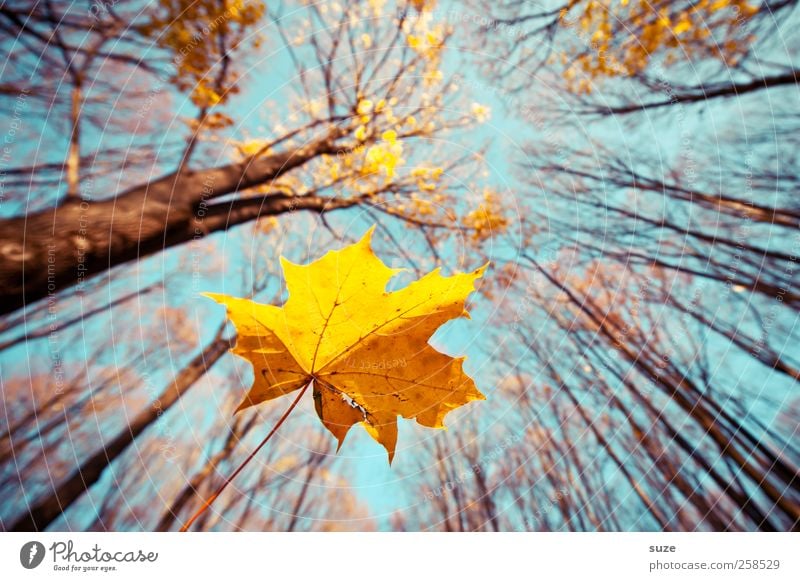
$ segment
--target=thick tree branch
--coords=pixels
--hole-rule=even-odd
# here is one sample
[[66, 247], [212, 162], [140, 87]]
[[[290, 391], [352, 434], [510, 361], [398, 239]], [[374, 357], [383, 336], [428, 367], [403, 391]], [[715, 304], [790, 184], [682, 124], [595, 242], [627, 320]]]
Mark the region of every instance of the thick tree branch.
[[342, 207], [339, 202], [314, 197], [291, 199], [285, 196], [269, 196], [263, 199], [239, 199], [224, 205], [228, 216], [218, 207], [207, 205], [211, 200], [259, 185], [265, 184], [323, 154], [337, 152], [334, 142], [339, 133], [334, 134], [295, 150], [206, 170], [177, 172], [124, 192], [109, 200], [95, 201], [68, 198], [60, 205], [34, 214], [0, 221], [0, 314], [8, 313], [69, 287], [81, 284], [90, 277], [124, 263], [142, 258], [260, 216], [280, 214], [298, 209], [322, 211], [329, 207]]
[[671, 95], [669, 99], [632, 104], [614, 107], [608, 107], [593, 109], [589, 112], [599, 114], [624, 115], [652, 109], [662, 108], [677, 104], [691, 104], [719, 98], [739, 97], [745, 94], [780, 86], [796, 85], [800, 77], [800, 70], [791, 70], [781, 74], [755, 79], [747, 82], [737, 83], [716, 84], [708, 87], [702, 85], [689, 90]]

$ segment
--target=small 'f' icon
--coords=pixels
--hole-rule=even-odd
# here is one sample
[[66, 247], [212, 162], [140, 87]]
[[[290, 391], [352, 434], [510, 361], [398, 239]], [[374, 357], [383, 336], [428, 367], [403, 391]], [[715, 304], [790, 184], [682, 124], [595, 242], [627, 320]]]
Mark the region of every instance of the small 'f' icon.
[[23, 545], [20, 551], [20, 562], [25, 569], [33, 569], [40, 565], [45, 556], [45, 546], [41, 543], [34, 540]]

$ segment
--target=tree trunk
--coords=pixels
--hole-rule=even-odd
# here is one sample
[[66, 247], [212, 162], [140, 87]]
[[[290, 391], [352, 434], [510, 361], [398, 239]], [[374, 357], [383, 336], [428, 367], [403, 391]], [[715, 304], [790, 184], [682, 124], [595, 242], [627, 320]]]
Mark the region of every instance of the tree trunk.
[[329, 137], [292, 151], [207, 170], [178, 172], [126, 191], [111, 199], [98, 201], [68, 198], [58, 206], [25, 216], [0, 220], [0, 314], [6, 314], [72, 286], [81, 286], [87, 278], [129, 261], [140, 259], [160, 251], [263, 216], [275, 215], [296, 210], [322, 211], [356, 204], [353, 200], [334, 199], [310, 195], [294, 196], [281, 193], [209, 203], [217, 198], [269, 182], [321, 154], [335, 152]]

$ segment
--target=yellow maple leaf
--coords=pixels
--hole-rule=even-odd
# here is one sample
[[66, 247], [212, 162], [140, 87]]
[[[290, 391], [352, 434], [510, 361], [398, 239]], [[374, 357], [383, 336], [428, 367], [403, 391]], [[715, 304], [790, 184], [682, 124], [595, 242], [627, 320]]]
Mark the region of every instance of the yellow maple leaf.
[[397, 415], [431, 428], [444, 428], [443, 419], [448, 412], [474, 400], [485, 399], [462, 367], [465, 357], [453, 358], [434, 349], [427, 341], [444, 322], [467, 315], [464, 303], [487, 267], [446, 277], [437, 269], [398, 291], [386, 292], [387, 283], [403, 269], [388, 268], [371, 250], [372, 227], [358, 243], [330, 253], [307, 265], [297, 265], [281, 257], [289, 297], [282, 308], [219, 294], [205, 294], [224, 306], [239, 335], [233, 352], [253, 363], [255, 382], [237, 411], [268, 401], [313, 384], [314, 405], [323, 424], [337, 439], [340, 448], [351, 426], [360, 422], [372, 437], [386, 448], [391, 464], [397, 440]]

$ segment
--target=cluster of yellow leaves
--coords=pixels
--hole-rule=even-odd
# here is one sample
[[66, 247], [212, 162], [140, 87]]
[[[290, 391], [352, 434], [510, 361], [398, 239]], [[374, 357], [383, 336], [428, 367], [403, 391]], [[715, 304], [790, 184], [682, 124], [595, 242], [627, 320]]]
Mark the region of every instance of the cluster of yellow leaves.
[[571, 51], [561, 55], [565, 78], [575, 92], [590, 92], [591, 79], [602, 77], [631, 76], [642, 72], [657, 54], [662, 56], [664, 64], [668, 65], [681, 58], [693, 58], [712, 56], [732, 65], [748, 49], [753, 40], [741, 26], [758, 12], [758, 7], [745, 0], [701, 0], [691, 3], [663, 4], [657, 9], [647, 0], [589, 0], [582, 2], [574, 2], [562, 12], [560, 23], [575, 30], [578, 41]]
[[413, 218], [428, 217], [438, 215], [444, 210], [450, 220], [455, 219], [455, 215], [447, 208], [449, 199], [445, 194], [440, 191], [440, 181], [444, 170], [439, 167], [417, 167], [410, 171], [409, 181], [416, 187], [417, 191], [411, 193], [408, 200], [397, 204], [392, 208], [391, 212], [399, 216], [405, 216]]
[[[433, 121], [429, 119], [422, 127], [414, 115], [399, 116], [395, 115], [393, 108], [399, 102], [395, 96], [388, 100], [382, 99], [376, 101], [366, 98], [359, 99], [356, 109], [356, 115], [354, 121], [355, 130], [353, 135], [360, 142], [365, 142], [377, 134], [382, 134], [387, 131], [402, 132], [413, 131], [422, 134], [431, 134], [435, 128]], [[428, 107], [431, 116], [436, 115], [436, 107]]]
[[[363, 98], [356, 105], [353, 136], [357, 142], [351, 151], [334, 156], [324, 155], [316, 171], [318, 186], [336, 186], [363, 193], [369, 193], [383, 188], [396, 178], [396, 169], [405, 163], [403, 155], [404, 147], [399, 136], [401, 132], [413, 132], [423, 134], [425, 130], [419, 127], [417, 119], [412, 115], [401, 117], [395, 115], [393, 108], [397, 103], [397, 98], [374, 100]], [[428, 131], [433, 132], [433, 126], [431, 122]]]
[[382, 135], [380, 140], [370, 146], [359, 145], [351, 152], [337, 156], [323, 155], [317, 171], [317, 179], [321, 187], [336, 186], [364, 193], [369, 193], [380, 189], [394, 180], [397, 167], [404, 163], [402, 143], [398, 140], [396, 132], [387, 129]]
[[415, 420], [423, 426], [442, 429], [445, 415], [468, 402], [485, 398], [463, 370], [463, 358], [453, 358], [437, 351], [427, 342], [440, 326], [451, 319], [466, 316], [465, 302], [486, 267], [470, 273], [444, 277], [436, 270], [396, 292], [386, 292], [386, 285], [400, 270], [387, 267], [371, 250], [372, 228], [357, 244], [329, 253], [307, 265], [298, 265], [281, 258], [289, 299], [280, 307], [217, 294], [206, 295], [227, 307], [228, 315], [238, 332], [234, 353], [253, 363], [255, 382], [237, 411], [313, 385], [313, 399], [320, 420], [341, 445], [351, 427], [359, 422], [387, 451], [391, 463], [397, 442], [397, 416]]
[[442, 172], [441, 168], [431, 170], [420, 168], [412, 171], [419, 177], [417, 185], [419, 192], [414, 192], [401, 202], [387, 208], [387, 212], [402, 218], [410, 219], [409, 227], [415, 227], [414, 223], [419, 220], [439, 224], [458, 224], [465, 229], [469, 239], [476, 245], [506, 230], [511, 222], [497, 192], [490, 188], [484, 188], [481, 202], [475, 207], [460, 208], [460, 204], [451, 196], [445, 193], [439, 182]]
[[403, 22], [403, 30], [408, 46], [419, 55], [423, 63], [421, 75], [426, 86], [433, 86], [442, 81], [444, 76], [440, 68], [442, 54], [446, 38], [450, 32], [449, 28], [441, 22], [435, 22], [434, 16], [424, 2], [419, 2], [422, 7], [417, 15]]
[[417, 167], [411, 171], [411, 177], [416, 181], [416, 186], [420, 192], [427, 193], [431, 193], [436, 191], [444, 170], [440, 167]]
[[224, 101], [228, 93], [236, 89], [234, 85], [218, 87], [209, 71], [227, 55], [221, 53], [220, 47], [225, 46], [225, 52], [234, 51], [250, 32], [250, 28], [260, 20], [266, 10], [263, 3], [250, 0], [159, 0], [147, 22], [137, 27], [139, 32], [172, 53], [175, 70], [173, 81], [180, 90], [191, 91], [191, 99], [197, 107], [211, 107]]
[[403, 146], [397, 139], [397, 133], [393, 130], [386, 130], [381, 137], [381, 141], [367, 148], [360, 171], [364, 174], [384, 173], [388, 179], [393, 177], [397, 166], [403, 163], [402, 155], [403, 151]]
[[497, 192], [490, 188], [485, 188], [483, 192], [483, 200], [478, 207], [466, 215], [463, 220], [463, 225], [471, 230], [471, 237], [477, 242], [485, 240], [505, 230], [509, 224], [509, 220], [505, 214], [505, 210]]

